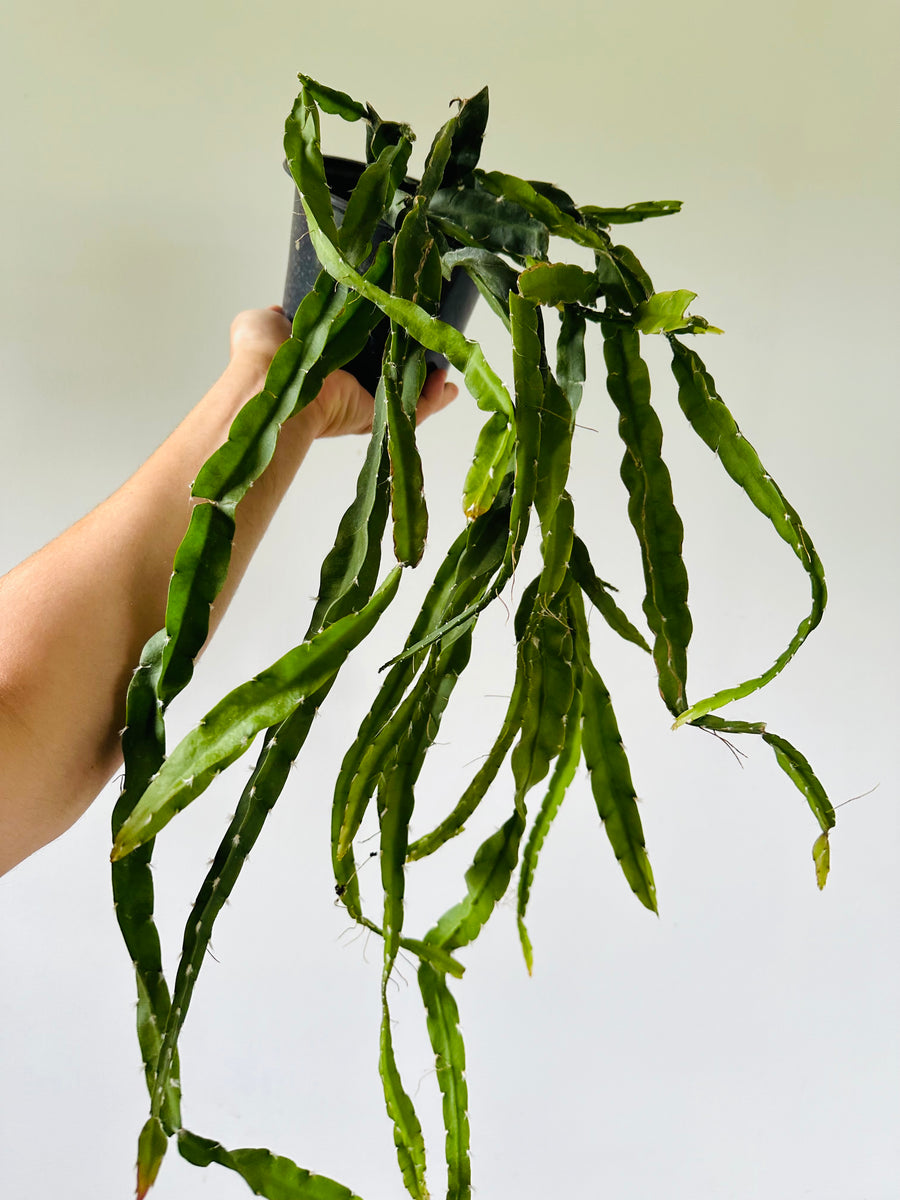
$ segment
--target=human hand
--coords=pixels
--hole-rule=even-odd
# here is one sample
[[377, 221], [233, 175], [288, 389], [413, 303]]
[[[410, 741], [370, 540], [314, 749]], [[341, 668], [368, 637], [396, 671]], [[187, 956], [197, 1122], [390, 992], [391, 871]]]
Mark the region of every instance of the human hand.
[[[359, 434], [371, 432], [374, 409], [374, 397], [347, 371], [337, 370], [328, 377], [318, 395], [306, 410], [316, 421], [316, 437], [324, 437], [355, 433]], [[435, 369], [428, 374], [417, 405], [416, 414], [418, 423], [449, 405], [458, 393], [458, 386], [447, 382], [447, 369]]]
[[290, 337], [291, 325], [280, 305], [274, 305], [267, 308], [246, 310], [237, 314], [230, 326], [230, 351], [232, 359], [250, 359], [265, 372], [280, 345]]
[[[348, 371], [338, 370], [327, 377], [317, 397], [304, 409], [305, 421], [311, 424], [315, 437], [371, 432], [374, 406], [374, 398]], [[249, 361], [264, 373], [281, 344], [290, 336], [291, 326], [280, 306], [275, 305], [265, 309], [246, 310], [237, 315], [230, 326], [231, 360]], [[429, 372], [417, 406], [417, 423], [445, 407], [458, 395], [458, 386], [447, 382], [447, 370], [441, 369]]]

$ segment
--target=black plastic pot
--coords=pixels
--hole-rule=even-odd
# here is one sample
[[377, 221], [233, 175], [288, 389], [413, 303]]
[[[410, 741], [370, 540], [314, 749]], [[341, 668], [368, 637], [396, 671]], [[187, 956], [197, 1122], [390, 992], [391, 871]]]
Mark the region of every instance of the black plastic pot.
[[[286, 314], [291, 320], [304, 295], [311, 291], [322, 268], [313, 248], [304, 209], [296, 191], [292, 217], [291, 238], [283, 301]], [[463, 270], [455, 270], [449, 281], [444, 281], [439, 312], [440, 319], [462, 331], [465, 327], [478, 299], [478, 290]], [[340, 227], [347, 205], [348, 198], [364, 169], [364, 164], [352, 160], [325, 156], [324, 162], [336, 223]], [[374, 329], [364, 350], [345, 369], [352, 373], [367, 390], [374, 393], [380, 375], [384, 348], [389, 330], [389, 323], [386, 317]], [[426, 360], [429, 370], [448, 367], [448, 359], [434, 351], [426, 350]], [[375, 234], [374, 246], [391, 237], [395, 231], [384, 222], [380, 222]], [[407, 179], [403, 186], [414, 194], [418, 181]]]

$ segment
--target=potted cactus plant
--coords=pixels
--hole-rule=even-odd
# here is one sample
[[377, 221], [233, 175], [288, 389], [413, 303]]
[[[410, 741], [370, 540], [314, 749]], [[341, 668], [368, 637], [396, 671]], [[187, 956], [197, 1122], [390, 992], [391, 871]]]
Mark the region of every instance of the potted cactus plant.
[[[719, 716], [722, 708], [763, 688], [784, 668], [822, 617], [826, 596], [822, 567], [807, 531], [732, 417], [694, 346], [697, 337], [719, 332], [700, 316], [688, 315], [692, 291], [657, 292], [635, 253], [613, 238], [614, 227], [675, 214], [678, 201], [643, 202], [620, 208], [576, 204], [562, 189], [478, 166], [489, 107], [487, 89], [466, 101], [435, 136], [418, 184], [407, 181], [412, 130], [381, 119], [372, 107], [301, 75], [302, 88], [285, 126], [285, 152], [303, 206], [299, 236], [314, 250], [318, 269], [297, 305], [291, 337], [273, 359], [264, 390], [239, 413], [227, 442], [205, 465], [193, 486], [198, 503], [175, 561], [165, 626], [146, 646], [128, 695], [124, 786], [113, 816], [113, 879], [117, 916], [137, 975], [139, 1036], [151, 1108], [138, 1145], [138, 1196], [149, 1191], [172, 1136], [186, 1160], [231, 1168], [263, 1196], [348, 1200], [355, 1192], [263, 1149], [230, 1149], [183, 1128], [177, 1044], [216, 920], [347, 657], [382, 621], [407, 572], [421, 562], [429, 523], [414, 414], [431, 352], [449, 359], [485, 417], [463, 485], [463, 529], [446, 551], [407, 637], [385, 636], [387, 662], [364, 719], [336, 774], [332, 819], [332, 855], [336, 894], [353, 920], [382, 938], [380, 1073], [403, 1181], [413, 1197], [428, 1196], [423, 1131], [394, 1056], [388, 988], [401, 948], [415, 959], [446, 1129], [447, 1196], [459, 1200], [472, 1195], [465, 1053], [451, 980], [464, 975], [460, 952], [477, 938], [517, 873], [518, 929], [529, 970], [533, 954], [524, 918], [542, 843], [582, 759], [598, 813], [629, 888], [651, 912], [658, 903], [629, 765], [609, 693], [592, 657], [587, 606], [655, 665], [660, 695], [675, 725], [762, 738], [808, 803], [819, 829], [813, 849], [815, 879], [825, 886], [834, 810], [805, 756], [763, 724]], [[164, 712], [191, 680], [194, 660], [207, 636], [209, 608], [227, 573], [236, 506], [270, 459], [280, 425], [316, 396], [326, 374], [371, 352], [373, 334], [381, 343], [372, 435], [355, 490], [322, 570], [304, 641], [223, 698], [167, 754]], [[781, 654], [752, 677], [697, 700], [687, 699], [687, 664], [692, 628], [682, 534], [640, 344], [648, 335], [667, 338], [680, 407], [690, 425], [799, 561], [810, 582], [811, 607]], [[507, 591], [529, 537], [540, 544], [541, 570], [517, 592], [515, 682], [496, 740], [456, 804], [430, 832], [410, 841], [417, 780], [456, 684], [469, 663], [478, 616]], [[625, 613], [593, 565], [567, 486], [573, 437], [585, 380], [587, 331], [602, 347], [606, 391], [618, 414], [627, 509], [643, 567], [645, 632]], [[170, 990], [163, 975], [150, 869], [155, 836], [249, 748], [263, 734], [259, 756], [188, 917], [179, 967]], [[509, 759], [507, 804], [496, 829], [474, 852], [461, 899], [424, 931], [404, 925], [405, 871], [461, 832]], [[456, 273], [472, 283], [510, 335], [514, 378], [504, 383], [477, 343], [439, 316], [445, 281]], [[338, 225], [319, 138], [321, 111], [364, 125], [367, 149]], [[380, 834], [381, 911], [364, 910], [357, 877], [356, 841], [364, 816], [374, 803]], [[549, 258], [551, 236], [590, 251], [593, 268]], [[381, 568], [388, 525], [394, 565]], [[547, 320], [556, 326], [555, 351], [548, 351]]]

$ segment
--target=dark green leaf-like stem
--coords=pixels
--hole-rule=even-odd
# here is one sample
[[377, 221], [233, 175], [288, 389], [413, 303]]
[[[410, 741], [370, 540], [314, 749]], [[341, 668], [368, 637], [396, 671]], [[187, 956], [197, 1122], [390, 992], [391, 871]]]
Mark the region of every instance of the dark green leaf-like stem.
[[679, 386], [679, 402], [688, 420], [705, 443], [717, 454], [726, 470], [745, 492], [756, 507], [769, 519], [779, 535], [793, 550], [809, 577], [812, 595], [811, 612], [801, 623], [788, 646], [769, 668], [760, 675], [694, 704], [690, 709], [679, 714], [677, 724], [692, 721], [735, 700], [744, 698], [766, 685], [784, 668], [822, 618], [827, 596], [823, 568], [813, 544], [798, 515], [764, 467], [752, 445], [741, 434], [733, 418], [716, 391], [715, 383], [697, 354], [673, 337], [671, 341], [673, 353], [672, 369]]
[[687, 649], [693, 628], [688, 605], [688, 577], [682, 556], [683, 526], [673, 500], [670, 475], [661, 455], [662, 427], [650, 401], [649, 372], [638, 350], [638, 333], [610, 323], [603, 327], [608, 391], [620, 415], [619, 430], [626, 449], [620, 472], [629, 495], [628, 512], [640, 545], [646, 591], [643, 608], [654, 637], [653, 653], [662, 697], [675, 717], [686, 710]]

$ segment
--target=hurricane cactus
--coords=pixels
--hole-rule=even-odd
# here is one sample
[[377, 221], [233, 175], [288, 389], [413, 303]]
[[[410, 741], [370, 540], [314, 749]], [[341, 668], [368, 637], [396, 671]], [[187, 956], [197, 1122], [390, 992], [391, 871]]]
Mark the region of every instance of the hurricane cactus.
[[[662, 698], [676, 724], [761, 737], [808, 802], [821, 830], [813, 854], [818, 886], [825, 884], [834, 811], [804, 755], [763, 724], [720, 718], [717, 710], [762, 688], [783, 669], [821, 618], [826, 596], [822, 566], [800, 519], [735, 423], [702, 359], [682, 338], [721, 332], [686, 310], [696, 295], [686, 290], [658, 293], [632, 251], [612, 239], [611, 227], [676, 214], [678, 201], [644, 202], [621, 208], [579, 206], [559, 187], [477, 167], [489, 108], [487, 88], [463, 103], [435, 137], [415, 195], [402, 189], [413, 136], [408, 126], [381, 120], [374, 109], [300, 75], [302, 89], [286, 122], [285, 148], [322, 272], [294, 316], [292, 334], [273, 359], [263, 391], [247, 403], [193, 485], [197, 504], [174, 563], [164, 629], [147, 643], [129, 691], [124, 746], [127, 773], [113, 819], [113, 879], [117, 916], [137, 975], [139, 1036], [151, 1108], [138, 1147], [138, 1196], [152, 1185], [171, 1136], [187, 1161], [228, 1166], [264, 1197], [346, 1200], [352, 1191], [259, 1148], [231, 1150], [182, 1128], [177, 1044], [215, 922], [346, 657], [378, 625], [408, 570], [421, 560], [429, 522], [415, 430], [415, 404], [425, 378], [425, 348], [445, 354], [486, 416], [463, 487], [464, 528], [446, 553], [402, 650], [393, 657], [335, 780], [331, 851], [337, 895], [352, 919], [383, 938], [380, 1069], [403, 1182], [413, 1197], [428, 1197], [424, 1135], [394, 1057], [387, 988], [401, 947], [414, 957], [443, 1101], [449, 1199], [471, 1196], [465, 1052], [448, 976], [462, 977], [458, 952], [477, 938], [519, 869], [518, 926], [529, 971], [533, 953], [525, 923], [529, 892], [543, 841], [582, 758], [602, 823], [630, 889], [653, 912], [658, 901], [631, 774], [610, 696], [592, 658], [585, 601], [624, 639], [653, 657]], [[270, 461], [281, 425], [315, 397], [327, 373], [350, 363], [382, 320], [388, 327], [369, 450], [322, 575], [305, 641], [221, 700], [167, 756], [164, 712], [188, 682], [228, 569], [236, 506]], [[647, 335], [668, 339], [680, 407], [689, 423], [800, 561], [811, 582], [812, 606], [785, 650], [756, 676], [691, 703], [686, 693], [691, 625], [682, 535], [640, 340]], [[474, 626], [486, 607], [502, 596], [520, 561], [534, 514], [542, 559], [540, 574], [522, 591], [515, 618], [516, 662], [513, 689], [496, 741], [452, 811], [429, 833], [409, 842], [417, 779], [457, 682], [469, 663]], [[649, 644], [593, 567], [567, 487], [572, 441], [586, 376], [587, 325], [599, 324], [609, 397], [618, 412], [628, 510], [642, 559]], [[193, 905], [171, 994], [163, 976], [150, 870], [153, 839], [265, 730], [262, 751]], [[404, 870], [460, 833], [510, 758], [510, 805], [503, 824], [479, 846], [465, 875], [465, 896], [419, 938], [404, 933]], [[476, 343], [436, 317], [442, 279], [465, 271], [510, 335], [514, 367], [511, 392]], [[335, 223], [320, 147], [320, 110], [366, 125], [366, 164], [339, 230]], [[363, 912], [353, 844], [372, 799], [377, 806], [383, 910], [373, 917]], [[593, 252], [594, 270], [547, 259], [551, 234]], [[387, 524], [397, 564], [378, 582]], [[373, 233], [383, 219], [395, 233], [372, 254]], [[545, 319], [558, 323], [554, 363], [546, 349]], [[545, 795], [532, 816], [529, 796], [541, 784]]]

